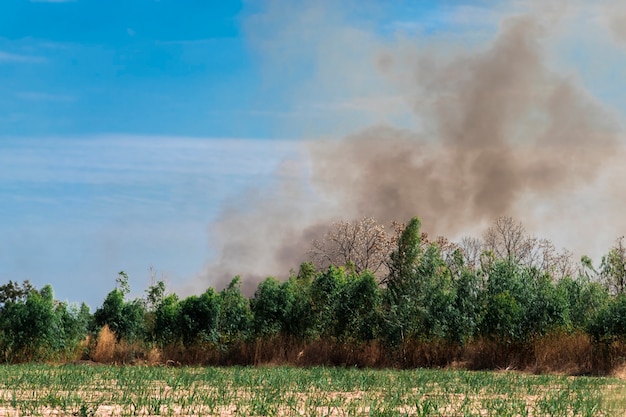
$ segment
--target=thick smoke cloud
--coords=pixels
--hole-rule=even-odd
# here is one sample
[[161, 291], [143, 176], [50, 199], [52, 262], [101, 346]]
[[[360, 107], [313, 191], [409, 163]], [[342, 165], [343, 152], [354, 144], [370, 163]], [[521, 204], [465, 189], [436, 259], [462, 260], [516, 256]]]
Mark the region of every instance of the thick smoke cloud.
[[385, 224], [393, 220], [405, 221], [415, 215], [421, 216], [426, 230], [455, 238], [502, 215], [512, 216], [532, 225], [532, 213], [527, 202], [537, 202], [548, 207], [577, 191], [591, 185], [618, 154], [619, 127], [612, 117], [574, 78], [550, 69], [546, 53], [551, 27], [540, 16], [531, 14], [503, 18], [494, 39], [481, 48], [451, 53], [427, 47], [390, 46], [380, 49], [370, 62], [386, 81], [400, 91], [407, 108], [414, 116], [414, 125], [400, 128], [387, 124], [366, 127], [344, 138], [305, 142], [303, 157], [287, 161], [273, 186], [251, 192], [228, 204], [209, 232], [218, 252], [200, 279], [201, 285], [222, 286], [234, 276], [241, 273], [249, 294], [260, 279], [273, 274], [285, 274], [305, 259], [312, 239], [323, 233], [332, 220], [372, 216]]
[[397, 61], [398, 73], [394, 75], [394, 64], [386, 63], [386, 70], [393, 77], [412, 80], [407, 86], [414, 94], [414, 111], [426, 120], [428, 133], [417, 134], [388, 127], [369, 128], [340, 142], [315, 144], [311, 147], [315, 179], [347, 207], [354, 206], [357, 212], [373, 216], [383, 221], [408, 218], [417, 212], [428, 227], [442, 233], [457, 233], [469, 224], [485, 221], [506, 214], [523, 217], [516, 209], [516, 203], [526, 192], [545, 198], [565, 192], [593, 179], [599, 168], [615, 151], [617, 129], [601, 106], [571, 81], [548, 70], [544, 64], [541, 45], [544, 28], [533, 17], [514, 17], [504, 21], [498, 37], [487, 50], [454, 58], [444, 64], [431, 55], [415, 55], [412, 66], [400, 57]]

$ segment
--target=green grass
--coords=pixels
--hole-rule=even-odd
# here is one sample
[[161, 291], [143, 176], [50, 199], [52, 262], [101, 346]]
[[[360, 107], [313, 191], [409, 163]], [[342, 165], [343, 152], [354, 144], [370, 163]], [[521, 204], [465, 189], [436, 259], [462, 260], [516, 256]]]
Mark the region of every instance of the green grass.
[[250, 416], [296, 415], [311, 416], [604, 416], [623, 415], [626, 410], [626, 381], [613, 378], [603, 378], [532, 375], [509, 372], [480, 372], [445, 370], [370, 370], [335, 368], [315, 368], [305, 369], [281, 367], [241, 368], [191, 368], [23, 365], [0, 367], [0, 415], [135, 416], [196, 416], [227, 415]]

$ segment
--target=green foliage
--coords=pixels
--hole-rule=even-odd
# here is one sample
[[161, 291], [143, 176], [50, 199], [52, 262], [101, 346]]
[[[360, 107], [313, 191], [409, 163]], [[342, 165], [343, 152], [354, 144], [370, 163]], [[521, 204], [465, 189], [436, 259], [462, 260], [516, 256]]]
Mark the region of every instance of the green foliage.
[[480, 305], [480, 301], [483, 288], [483, 284], [482, 277], [474, 271], [465, 266], [461, 265], [458, 270], [453, 276], [453, 283], [454, 293], [448, 326], [448, 339], [454, 342], [462, 344], [470, 340], [477, 334], [482, 318], [482, 310]]
[[602, 258], [600, 269], [600, 275], [604, 283], [612, 294], [620, 294], [626, 292], [626, 247], [624, 244], [624, 237], [620, 237], [617, 241], [615, 245], [610, 249], [609, 253]]
[[338, 332], [336, 329], [341, 323], [338, 323], [337, 310], [339, 307], [340, 297], [346, 284], [345, 270], [331, 265], [326, 271], [318, 275], [311, 285], [310, 293], [313, 318], [313, 322], [315, 333], [322, 337], [327, 337], [336, 336]]
[[250, 334], [253, 320], [252, 312], [250, 309], [250, 304], [248, 299], [244, 297], [241, 291], [241, 281], [239, 275], [231, 281], [227, 287], [219, 293], [221, 307], [219, 319], [219, 331], [221, 343], [227, 345], [237, 341], [242, 341], [247, 340]]
[[390, 257], [389, 276], [387, 280], [388, 286], [392, 292], [404, 292], [403, 287], [412, 283], [408, 282], [413, 276], [415, 268], [421, 251], [421, 222], [418, 217], [413, 217], [409, 222], [403, 231], [398, 241], [397, 248], [391, 253]]
[[312, 336], [314, 320], [310, 293], [311, 289], [311, 278], [310, 271], [300, 269], [300, 273], [296, 276], [292, 276], [284, 283], [280, 286], [284, 294], [285, 306], [282, 330], [285, 334], [301, 339], [306, 339]]
[[182, 340], [185, 346], [190, 346], [195, 343], [215, 343], [219, 340], [218, 326], [220, 314], [220, 298], [211, 287], [199, 296], [191, 296], [186, 298], [180, 302], [180, 308], [179, 325], [181, 330]]
[[[119, 340], [145, 342], [145, 346], [175, 346], [181, 352], [186, 347], [215, 348], [233, 353], [247, 343], [280, 335], [299, 342], [329, 342], [341, 347], [376, 340], [382, 342], [396, 355], [405, 347], [430, 343], [461, 346], [478, 338], [489, 338], [491, 342], [521, 346], [549, 333], [562, 334], [587, 332], [597, 342], [626, 341], [626, 297], [623, 290], [626, 253], [621, 241], [606, 254], [597, 272], [589, 258], [583, 256], [578, 276], [566, 275], [557, 281], [551, 274], [556, 270], [542, 267], [540, 261], [525, 262], [510, 256], [503, 258], [492, 251], [482, 252], [481, 261], [467, 265], [460, 249], [439, 240], [435, 243], [422, 242], [419, 218], [413, 218], [404, 229], [388, 259], [389, 274], [380, 282], [368, 269], [358, 273], [354, 266], [334, 267], [318, 272], [312, 263], [304, 263], [283, 282], [271, 277], [259, 283], [253, 298], [249, 299], [242, 293], [240, 277], [236, 277], [217, 294], [213, 288], [181, 300], [174, 294], [165, 294], [165, 282], [159, 281], [147, 288], [144, 299], [126, 300], [130, 290], [128, 275], [122, 271], [118, 275], [115, 286], [92, 316], [87, 305], [78, 306], [56, 301], [50, 285], [37, 290], [26, 280], [21, 285], [12, 281], [0, 287], [0, 348], [5, 362], [48, 359], [72, 354], [88, 331], [95, 332], [107, 323]], [[529, 250], [524, 260], [534, 255]]]
[[117, 289], [125, 296], [130, 293], [130, 290], [129, 277], [127, 273], [123, 271], [119, 271], [117, 279], [116, 277]]
[[[76, 344], [85, 338], [90, 319], [89, 308], [84, 304], [80, 307], [67, 305], [54, 300], [54, 294], [51, 286], [47, 285], [38, 291], [25, 280], [24, 286], [20, 286], [11, 282], [3, 287], [5, 296], [0, 315], [0, 348], [3, 353], [3, 360], [7, 362], [13, 362], [46, 360], [55, 357], [73, 354]], [[27, 289], [28, 293], [24, 294]]]
[[0, 306], [3, 306], [7, 303], [17, 303], [20, 301], [25, 301], [29, 293], [35, 289], [28, 280], [23, 281], [21, 285], [18, 283], [10, 280], [7, 284], [0, 286]]
[[567, 292], [554, 286], [550, 276], [540, 273], [535, 269], [522, 266], [513, 261], [495, 260], [488, 272], [488, 277], [486, 289], [483, 295], [484, 314], [481, 327], [484, 335], [507, 341], [521, 342], [530, 340], [533, 336], [545, 334], [551, 330], [569, 328], [571, 323], [569, 314], [570, 300]]
[[586, 329], [601, 310], [609, 303], [610, 297], [608, 290], [598, 282], [592, 282], [586, 277], [573, 278], [567, 277], [557, 282], [557, 291], [562, 293], [568, 305], [569, 316], [571, 328], [576, 329]]
[[373, 340], [378, 334], [378, 326], [382, 300], [379, 288], [376, 279], [372, 273], [367, 270], [359, 275], [353, 275], [349, 276], [345, 283], [339, 296], [339, 302], [336, 309], [337, 318], [336, 322], [338, 325], [335, 332], [335, 337], [353, 339], [361, 341]]
[[[457, 297], [457, 283], [453, 278], [453, 272], [443, 258], [437, 244], [430, 244], [422, 251], [418, 219], [414, 218], [402, 235], [399, 241], [399, 247], [392, 258], [393, 265], [385, 294], [385, 311], [382, 331], [388, 343], [395, 344], [412, 339], [438, 339], [452, 337], [456, 339], [470, 337], [461, 333], [460, 325], [465, 322], [476, 320], [475, 311], [459, 311], [456, 307], [464, 307], [467, 301]], [[461, 292], [460, 297], [474, 295], [471, 288], [466, 288], [466, 293]], [[466, 276], [460, 282], [469, 285], [470, 281]], [[457, 273], [462, 270], [461, 265], [457, 265]]]
[[164, 299], [165, 295], [166, 286], [164, 281], [157, 281], [154, 285], [150, 286], [146, 291], [146, 305], [148, 310], [151, 311], [155, 309]]
[[255, 335], [259, 337], [269, 337], [278, 335], [283, 329], [287, 311], [291, 308], [288, 304], [289, 299], [280, 283], [276, 278], [269, 277], [260, 283], [251, 302], [251, 309], [254, 315], [254, 319], [253, 326]]
[[177, 343], [181, 341], [181, 330], [179, 325], [180, 319], [180, 303], [176, 294], [172, 294], [164, 297], [158, 304], [154, 312], [154, 325], [152, 333], [153, 340], [164, 346]]
[[117, 288], [108, 294], [104, 301], [102, 306], [95, 311], [94, 316], [95, 331], [107, 324], [112, 331], [116, 334], [118, 341], [123, 339], [129, 342], [131, 342], [147, 333], [144, 324], [145, 307], [140, 300], [136, 300], [129, 302], [125, 302], [123, 291]]
[[600, 309], [593, 319], [588, 324], [588, 331], [596, 341], [609, 342], [616, 340], [626, 341], [626, 294], [619, 294]]

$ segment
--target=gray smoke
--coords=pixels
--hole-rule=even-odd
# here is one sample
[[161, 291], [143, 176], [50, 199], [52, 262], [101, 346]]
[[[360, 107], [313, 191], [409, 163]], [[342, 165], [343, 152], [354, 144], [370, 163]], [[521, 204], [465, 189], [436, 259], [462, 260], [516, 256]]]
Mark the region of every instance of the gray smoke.
[[248, 293], [255, 288], [258, 280], [270, 275], [284, 276], [306, 258], [312, 239], [323, 233], [334, 218], [354, 219], [369, 215], [386, 224], [393, 220], [405, 221], [415, 215], [420, 216], [425, 228], [433, 233], [454, 237], [503, 215], [513, 216], [529, 225], [528, 201], [552, 202], [593, 183], [601, 169], [617, 154], [619, 129], [606, 110], [573, 79], [550, 70], [546, 62], [545, 40], [551, 35], [541, 18], [534, 15], [503, 18], [497, 36], [484, 48], [447, 56], [432, 49], [385, 48], [372, 61], [383, 77], [400, 89], [409, 108], [419, 122], [412, 129], [381, 125], [366, 128], [342, 139], [306, 142], [306, 158], [289, 164], [305, 164], [309, 169], [292, 169], [292, 173], [282, 175], [273, 187], [252, 191], [229, 203], [210, 231], [211, 240], [216, 243], [218, 255], [201, 276], [202, 285], [222, 286], [237, 274], [242, 274]]

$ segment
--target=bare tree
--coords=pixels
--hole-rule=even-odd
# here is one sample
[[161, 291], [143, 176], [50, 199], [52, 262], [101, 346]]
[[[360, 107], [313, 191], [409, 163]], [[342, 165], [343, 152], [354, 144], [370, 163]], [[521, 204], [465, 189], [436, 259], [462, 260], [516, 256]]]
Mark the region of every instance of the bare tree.
[[609, 253], [602, 258], [600, 269], [600, 277], [604, 283], [613, 294], [618, 294], [626, 292], [626, 247], [624, 244], [624, 236], [618, 238], [615, 245], [610, 249]]
[[338, 221], [332, 224], [331, 228], [326, 234], [323, 239], [314, 241], [310, 253], [313, 261], [318, 268], [325, 268], [331, 265], [340, 266], [351, 265], [357, 273], [368, 270], [377, 275], [384, 275], [387, 260], [397, 236], [388, 234], [383, 226], [370, 217], [365, 217], [359, 220], [351, 222], [345, 221]]
[[467, 237], [463, 237], [458, 245], [462, 252], [464, 260], [466, 265], [473, 269], [480, 265], [480, 258], [484, 249], [485, 244], [482, 240], [474, 237], [465, 236]]
[[491, 227], [489, 227], [484, 237], [485, 245], [486, 249], [491, 250], [496, 257], [503, 259], [519, 262], [526, 259], [530, 254], [532, 245], [521, 222], [517, 222], [511, 217], [502, 216], [497, 218]]
[[559, 252], [551, 241], [527, 235], [524, 227], [521, 222], [516, 222], [512, 217], [498, 217], [484, 235], [485, 249], [492, 251], [497, 258], [513, 261], [549, 274], [556, 279], [573, 274], [574, 270], [571, 261], [572, 254], [566, 250]]
[[539, 239], [532, 237], [528, 237], [528, 243], [530, 250], [527, 258], [521, 261], [528, 267], [533, 267], [548, 274], [557, 280], [574, 274], [574, 269], [571, 261], [572, 253], [564, 249], [560, 253], [549, 239]]

